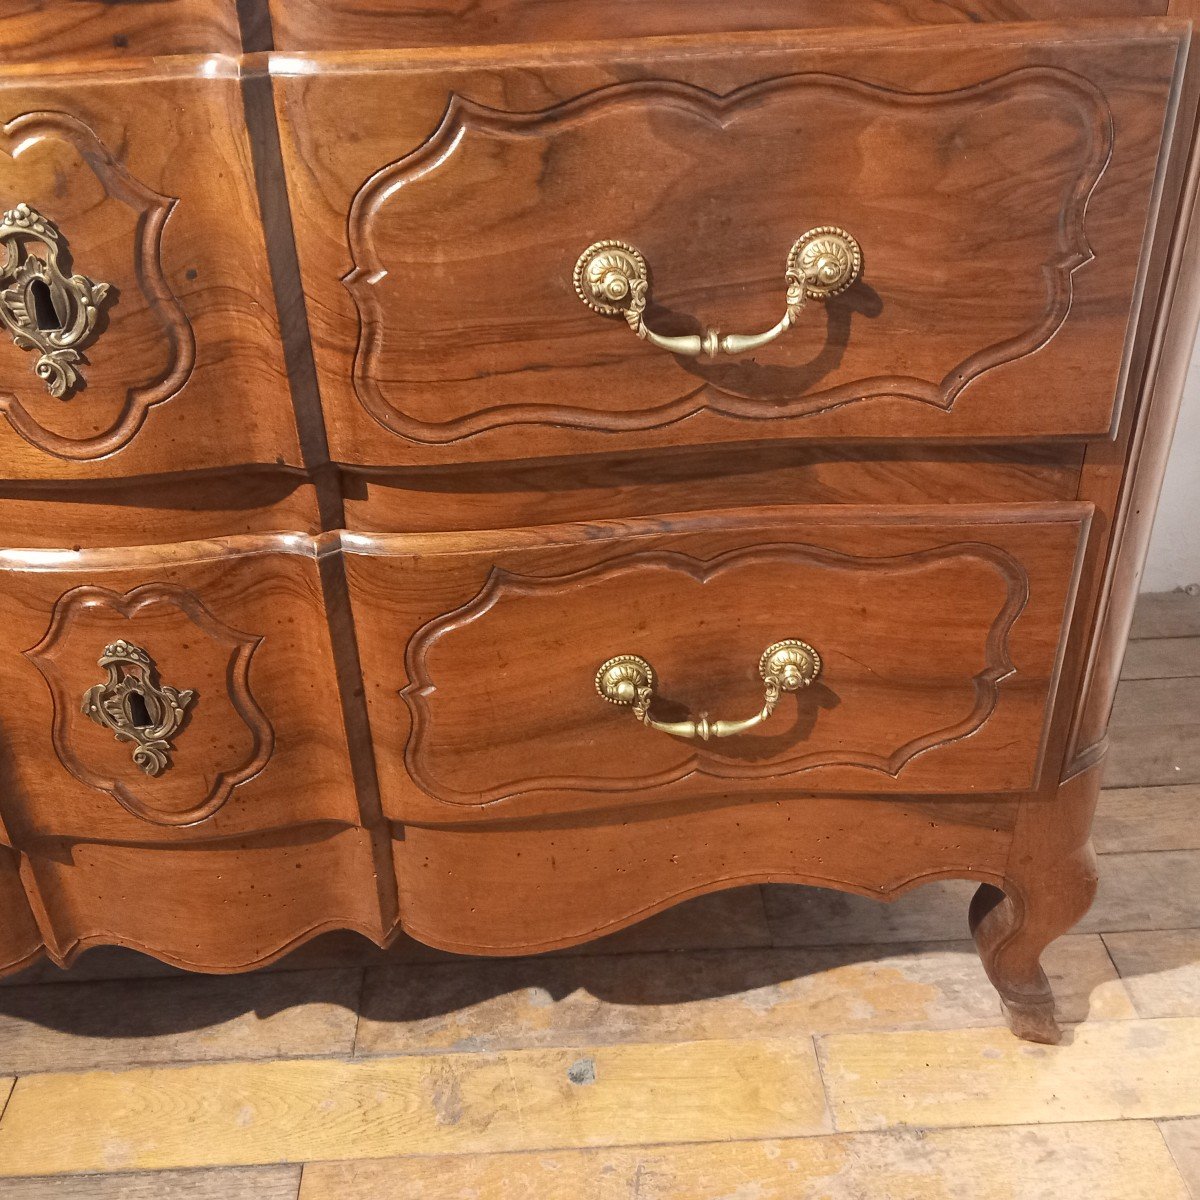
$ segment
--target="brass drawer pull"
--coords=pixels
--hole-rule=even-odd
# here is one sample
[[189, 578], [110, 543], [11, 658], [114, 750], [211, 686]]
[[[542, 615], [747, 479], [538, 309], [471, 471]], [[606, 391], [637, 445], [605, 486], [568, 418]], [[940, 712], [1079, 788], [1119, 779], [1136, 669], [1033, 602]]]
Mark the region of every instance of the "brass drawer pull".
[[66, 250], [57, 226], [23, 202], [0, 217], [0, 322], [10, 333], [16, 346], [40, 352], [33, 369], [53, 397], [62, 397], [82, 382], [77, 363], [81, 361], [80, 348], [88, 343], [96, 327], [100, 305], [109, 292], [109, 285], [78, 274], [66, 275], [64, 261]]
[[848, 289], [861, 274], [862, 256], [858, 242], [846, 230], [833, 226], [822, 226], [807, 231], [792, 245], [786, 264], [786, 309], [783, 317], [769, 330], [755, 335], [723, 334], [710, 328], [702, 335], [665, 336], [654, 332], [645, 324], [644, 315], [649, 296], [649, 272], [645, 259], [634, 246], [610, 239], [593, 244], [578, 258], [573, 275], [576, 292], [586, 305], [605, 316], [623, 316], [636, 336], [674, 354], [691, 357], [743, 354], [769, 344], [794, 324], [809, 297], [822, 300]]
[[110, 730], [118, 740], [134, 743], [133, 760], [148, 776], [155, 777], [169, 765], [170, 740], [182, 726], [186, 710], [196, 695], [193, 690], [182, 690], [159, 683], [154, 662], [143, 648], [127, 641], [119, 640], [105, 647], [97, 663], [107, 672], [107, 680], [88, 689], [83, 698], [82, 712], [97, 724]]
[[598, 692], [606, 700], [617, 705], [632, 706], [634, 716], [647, 727], [679, 737], [706, 741], [740, 734], [757, 726], [771, 716], [783, 691], [794, 692], [810, 685], [821, 673], [821, 661], [817, 652], [804, 641], [788, 639], [770, 645], [760, 657], [759, 672], [765, 684], [764, 702], [759, 712], [748, 718], [732, 721], [710, 720], [705, 712], [697, 718], [680, 721], [662, 721], [651, 716], [650, 707], [654, 699], [655, 673], [650, 664], [640, 656], [629, 654], [619, 655], [606, 661], [598, 670], [595, 681]]

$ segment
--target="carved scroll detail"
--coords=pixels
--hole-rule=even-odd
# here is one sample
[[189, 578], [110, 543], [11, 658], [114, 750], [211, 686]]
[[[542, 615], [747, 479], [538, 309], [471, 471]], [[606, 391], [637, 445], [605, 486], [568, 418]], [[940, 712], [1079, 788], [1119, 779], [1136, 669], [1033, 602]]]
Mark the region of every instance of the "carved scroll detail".
[[[47, 681], [54, 703], [52, 741], [59, 760], [68, 771], [86, 785], [108, 793], [133, 815], [159, 826], [191, 825], [209, 818], [225, 804], [236, 787], [257, 775], [266, 765], [274, 749], [274, 731], [250, 689], [249, 668], [261, 637], [235, 630], [218, 619], [193, 592], [173, 585], [149, 582], [122, 595], [100, 586], [79, 585], [59, 598], [44, 638], [25, 653]], [[187, 769], [196, 786], [197, 797], [187, 808], [166, 810], [155, 800], [157, 783], [143, 788], [135, 782], [141, 774], [158, 775], [135, 753], [133, 757], [140, 770], [131, 770], [127, 779], [108, 774], [94, 763], [95, 746], [82, 731], [79, 691], [72, 692], [67, 680], [68, 666], [95, 652], [78, 644], [77, 615], [96, 606], [110, 610], [114, 629], [148, 609], [173, 609], [183, 617], [178, 634], [207, 638], [220, 662], [230, 704], [251, 734], [248, 748], [232, 761], [223, 761], [224, 746], [206, 748], [213, 760], [197, 761], [197, 748], [189, 747]], [[115, 727], [110, 719], [98, 719], [89, 702], [104, 705], [113, 693], [104, 684], [88, 693], [82, 712], [109, 730]], [[127, 639], [114, 639], [102, 658], [125, 658], [134, 648]], [[180, 711], [202, 702], [197, 692], [174, 692], [173, 703]], [[185, 714], [181, 712], [163, 720], [172, 727], [164, 739], [179, 729]], [[183, 770], [184, 760], [178, 755], [172, 773]]]
[[[410, 776], [430, 796], [451, 804], [481, 806], [532, 792], [568, 790], [629, 793], [668, 785], [694, 774], [738, 780], [784, 776], [827, 767], [857, 767], [896, 778], [913, 758], [967, 737], [981, 729], [996, 708], [1000, 683], [1015, 671], [1007, 643], [1013, 625], [1029, 598], [1029, 581], [1024, 567], [1007, 552], [993, 545], [962, 542], [892, 557], [860, 557], [808, 545], [775, 544], [746, 547], [704, 562], [675, 551], [636, 553], [565, 575], [532, 577], [494, 568], [478, 594], [462, 606], [427, 623], [412, 636], [405, 654], [409, 683], [399, 692], [412, 714], [412, 729], [404, 754]], [[426, 661], [433, 646], [455, 630], [485, 616], [496, 604], [522, 597], [569, 595], [593, 582], [627, 575], [633, 588], [646, 568], [665, 568], [704, 583], [747, 563], [830, 566], [871, 573], [915, 572], [947, 561], [976, 560], [996, 572], [1004, 584], [1004, 599], [984, 637], [985, 665], [969, 682], [974, 702], [968, 714], [950, 725], [930, 730], [883, 754], [870, 751], [810, 749], [801, 743], [785, 754], [759, 760], [732, 760], [719, 756], [701, 741], [678, 765], [658, 774], [635, 778], [624, 776], [531, 776], [465, 793], [438, 779], [428, 760], [427, 743], [431, 733], [431, 702], [439, 690]]]
[[162, 261], [162, 234], [168, 218], [178, 199], [159, 194], [132, 176], [90, 127], [67, 112], [29, 112], [0, 127], [0, 147], [7, 141], [14, 161], [37, 143], [48, 140], [64, 143], [75, 151], [103, 186], [108, 196], [130, 207], [138, 216], [136, 240], [129, 247], [129, 262], [150, 310], [158, 321], [169, 348], [168, 367], [153, 378], [130, 383], [120, 416], [106, 431], [80, 438], [68, 437], [44, 427], [13, 392], [0, 391], [0, 410], [18, 434], [33, 446], [60, 459], [76, 461], [94, 460], [124, 448], [134, 438], [152, 407], [170, 399], [181, 390], [193, 370], [196, 351], [194, 333], [185, 312], [167, 282]]
[[[422, 145], [371, 175], [356, 193], [348, 215], [347, 234], [354, 267], [342, 278], [358, 312], [359, 334], [353, 369], [353, 386], [360, 403], [381, 426], [414, 442], [442, 445], [514, 424], [544, 424], [616, 433], [660, 428], [703, 412], [753, 420], [810, 416], [849, 404], [881, 398], [897, 398], [949, 411], [967, 384], [989, 370], [1036, 353], [1057, 334], [1072, 307], [1074, 273], [1094, 257], [1084, 229], [1088, 203], [1110, 159], [1113, 145], [1112, 114], [1102, 93], [1089, 81], [1060, 67], [1024, 67], [969, 86], [942, 92], [909, 92], [854, 78], [821, 73], [795, 74], [758, 82], [721, 95], [679, 81], [645, 80], [610, 85], [537, 111], [501, 111], [452, 94], [439, 126]], [[390, 271], [375, 234], [375, 220], [386, 205], [398, 203], [425, 178], [447, 166], [470, 136], [503, 140], [548, 138], [612, 110], [668, 106], [675, 112], [691, 112], [701, 122], [727, 129], [775, 94], [827, 88], [861, 97], [866, 101], [901, 108], [986, 106], [1004, 92], [1026, 86], [1056, 91], [1074, 109], [1086, 141], [1086, 157], [1062, 204], [1053, 259], [1030, 265], [1046, 279], [1046, 304], [1040, 319], [1013, 336], [978, 349], [935, 380], [900, 374], [865, 378], [788, 398], [773, 398], [769, 405], [711, 377], [698, 385], [690, 375], [687, 390], [674, 399], [639, 409], [614, 411], [563, 404], [499, 403], [442, 422], [412, 417], [390, 401], [379, 381], [386, 317], [377, 289]]]
[[[54, 224], [22, 202], [0, 218], [0, 244], [5, 250], [0, 272], [0, 322], [11, 332], [16, 347], [40, 352], [33, 371], [45, 383], [51, 395], [60, 398], [82, 381], [78, 366], [82, 357], [81, 350], [93, 333], [99, 313], [98, 307], [110, 290], [108, 285], [79, 274], [66, 275], [61, 264], [62, 238]], [[51, 310], [46, 321], [38, 311], [38, 288]], [[27, 245], [32, 242], [43, 246], [43, 254], [32, 253]]]

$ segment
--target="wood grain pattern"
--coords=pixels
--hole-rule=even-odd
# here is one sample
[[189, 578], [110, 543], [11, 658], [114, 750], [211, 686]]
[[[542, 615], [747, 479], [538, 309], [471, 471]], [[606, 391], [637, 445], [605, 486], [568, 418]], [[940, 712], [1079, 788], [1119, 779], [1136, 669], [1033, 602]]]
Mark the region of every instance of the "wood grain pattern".
[[137, 0], [133, 3], [105, 0], [7, 0], [0, 18], [0, 65], [86, 58], [92, 61], [156, 56], [216, 53], [237, 54], [240, 49], [236, 0]]
[[314, 534], [321, 528], [314, 483], [299, 471], [268, 468], [242, 469], [234, 475], [212, 472], [93, 481], [69, 484], [44, 481], [0, 481], [0, 545], [5, 549], [68, 549], [118, 547], [193, 541], [219, 537], [285, 532]]
[[[1035, 786], [1041, 736], [1086, 513], [1071, 505], [1040, 508], [926, 510], [766, 509], [737, 521], [719, 515], [545, 530], [546, 549], [508, 549], [500, 538], [465, 537], [457, 553], [430, 536], [417, 563], [408, 538], [355, 538], [348, 567], [386, 810], [394, 820], [448, 820], [551, 812], [727, 795], [731, 786], [748, 795], [799, 789], [894, 792], [1017, 791]], [[820, 679], [753, 734], [708, 745], [656, 734], [596, 696], [592, 676], [616, 653], [641, 653], [657, 670], [664, 710], [754, 712], [762, 701], [755, 665], [764, 648], [785, 637], [802, 637], [817, 648], [825, 665]], [[407, 644], [404, 679], [397, 675], [396, 639]], [[887, 626], [863, 617], [887, 610]]]
[[847, 1131], [877, 1129], [891, 1124], [926, 1127], [1129, 1119], [1194, 1114], [1200, 1103], [1200, 1019], [1183, 1019], [1083, 1025], [1075, 1030], [1070, 1047], [1029, 1047], [995, 1030], [971, 1030], [937, 1033], [831, 1035], [818, 1043], [823, 1072], [837, 1128]]
[[861, 1200], [865, 1197], [903, 1197], [907, 1200], [1029, 1200], [1040, 1193], [1064, 1200], [1187, 1200], [1188, 1194], [1154, 1125], [1149, 1122], [1107, 1122], [1091, 1124], [1023, 1126], [1009, 1129], [908, 1131], [762, 1142], [553, 1151], [495, 1156], [462, 1156], [314, 1164], [305, 1168], [299, 1200], [374, 1200], [385, 1195], [395, 1200], [503, 1200], [514, 1195], [535, 1195], [547, 1200], [674, 1200], [684, 1196], [725, 1197], [751, 1195], [757, 1200]]
[[94, 983], [87, 986], [19, 985], [3, 989], [0, 999], [0, 1033], [6, 1069], [18, 1074], [52, 1071], [83, 1071], [202, 1061], [254, 1060], [350, 1054], [354, 1044], [361, 970], [351, 967], [338, 970], [267, 973], [244, 978], [198, 977]]
[[34, 959], [42, 950], [42, 937], [27, 899], [19, 874], [19, 855], [0, 844], [0, 913], [4, 914], [0, 922], [0, 971], [7, 972], [17, 970]]
[[969, 447], [898, 443], [848, 446], [782, 442], [744, 445], [733, 456], [724, 448], [684, 448], [619, 455], [583, 455], [564, 460], [504, 462], [370, 471], [358, 469], [341, 474], [347, 527], [357, 532], [424, 532], [517, 528], [525, 526], [767, 506], [786, 498], [789, 503], [906, 505], [927, 503], [932, 495], [949, 504], [993, 504], [1075, 500], [1083, 450], [1070, 445]]
[[[815, 74], [813, 46], [730, 42], [714, 55], [703, 41], [581, 67], [543, 52], [534, 66], [496, 53], [484, 68], [436, 70], [400, 55], [323, 61], [319, 72], [286, 58], [276, 61], [284, 151], [332, 454], [340, 461], [381, 464], [491, 458], [576, 451], [761, 438], [764, 420], [777, 437], [1107, 435], [1117, 406], [1142, 235], [1179, 52], [1179, 27], [1137, 25], [1112, 39], [955, 36], [952, 73], [941, 32], [910, 38], [905, 56], [882, 55], [870, 34], [823, 35]], [[705, 324], [754, 329], [778, 318], [781, 261], [798, 232], [798, 208], [859, 231], [868, 265], [861, 283], [751, 360], [683, 360], [631, 339], [625, 326], [587, 311], [569, 285], [575, 257], [595, 239], [617, 235], [637, 245], [657, 269], [653, 316], [664, 331]], [[935, 252], [921, 211], [930, 178], [942, 177]], [[516, 309], [497, 301], [496, 281], [519, 261], [523, 288]], [[1037, 137], [1015, 139], [996, 173], [991, 148], [1035, 126]], [[826, 164], [817, 181], [787, 174], [815, 157]], [[1076, 381], [1068, 396], [1044, 389], [1060, 370]], [[951, 174], [939, 149], [949, 138], [961, 147]], [[391, 111], [398, 90], [405, 98], [402, 120]]]
[[[332, 650], [316, 563], [304, 538], [260, 538], [248, 542], [72, 553], [0, 552], [0, 611], [10, 645], [30, 653], [8, 655], [1, 669], [0, 707], [7, 750], [3, 769], [5, 821], [18, 845], [48, 835], [169, 843], [218, 838], [318, 821], [359, 824], [361, 817], [333, 675]], [[130, 746], [87, 718], [80, 706], [85, 691], [105, 678], [96, 661], [106, 646], [120, 638], [141, 646], [152, 656], [163, 682], [197, 693], [175, 738], [169, 768], [150, 778], [132, 760]]]
[[457, 46], [568, 41], [613, 37], [616, 29], [625, 38], [662, 36], [687, 32], [712, 34], [738, 31], [876, 25], [901, 28], [916, 25], [1135, 16], [1162, 16], [1168, 11], [1166, 0], [902, 0], [750, 0], [733, 9], [714, 0], [658, 0], [652, 5], [621, 0], [566, 4], [545, 0], [493, 0], [456, 7], [402, 0], [331, 0], [270, 0], [277, 49], [291, 51]]
[[0, 1200], [295, 1200], [300, 1180], [300, 1166], [269, 1166], [265, 1167], [93, 1176], [0, 1180]]
[[44, 839], [23, 858], [22, 874], [31, 898], [45, 916], [48, 956], [59, 965], [67, 965], [88, 946], [114, 943], [129, 946], [190, 970], [229, 972], [249, 969], [281, 956], [305, 940], [333, 928], [351, 928], [381, 943], [390, 931], [394, 913], [381, 911], [369, 834], [361, 829], [293, 830], [202, 846], [134, 846]]
[[[139, 1170], [223, 1163], [240, 1165], [339, 1158], [351, 1135], [358, 1156], [514, 1150], [575, 1144], [609, 1145], [644, 1139], [667, 1142], [804, 1135], [829, 1131], [812, 1042], [710, 1041], [664, 1046], [605, 1047], [458, 1056], [443, 1062], [421, 1057], [353, 1062], [326, 1060], [165, 1068], [123, 1072], [29, 1076], [20, 1080], [0, 1125], [0, 1174], [8, 1176], [94, 1170]], [[657, 1101], [652, 1110], [639, 1110], [630, 1103], [652, 1086]]]
[[161, 69], [147, 67], [94, 73], [12, 71], [0, 79], [0, 146], [11, 198], [28, 203], [58, 226], [76, 268], [111, 285], [98, 332], [87, 348], [86, 387], [64, 400], [53, 398], [33, 373], [30, 355], [10, 344], [0, 345], [0, 442], [9, 478], [72, 479], [150, 474], [244, 463], [300, 463], [270, 286], [234, 62], [180, 59]]
[[[493, 1052], [524, 1047], [666, 1042], [743, 1037], [792, 1038], [837, 1031], [995, 1026], [997, 1000], [969, 941], [920, 946], [891, 942], [873, 946], [796, 949], [746, 949], [652, 955], [560, 956], [485, 962], [470, 960], [371, 968], [367, 972], [354, 1051], [360, 1056], [416, 1053]], [[1066, 1021], [1132, 1018], [1136, 1014], [1099, 936], [1062, 938], [1049, 956]], [[942, 922], [939, 936], [961, 928], [962, 906], [957, 924]], [[4, 1008], [7, 989], [0, 993], [0, 1012]]]
[[910, 887], [946, 876], [1002, 880], [1019, 802], [807, 796], [751, 802], [690, 802], [588, 818], [434, 827], [406, 824], [403, 840], [393, 841], [403, 929], [422, 942], [461, 953], [508, 955], [539, 952], [584, 942], [640, 920], [699, 892], [757, 882], [796, 882], [855, 891], [878, 900], [893, 899]]
[[1200, 827], [1195, 819], [1200, 807], [1200, 785], [1186, 785], [1177, 787], [1116, 788], [1102, 792], [1095, 819], [1093, 834], [1098, 852], [1153, 850], [1200, 850]]

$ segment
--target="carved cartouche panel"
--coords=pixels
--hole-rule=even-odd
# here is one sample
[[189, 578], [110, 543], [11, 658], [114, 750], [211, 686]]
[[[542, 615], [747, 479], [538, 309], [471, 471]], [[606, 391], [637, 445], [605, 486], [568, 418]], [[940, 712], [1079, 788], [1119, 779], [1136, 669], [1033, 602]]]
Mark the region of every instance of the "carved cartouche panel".
[[53, 728], [48, 731], [60, 763], [82, 783], [109, 793], [132, 814], [159, 826], [190, 825], [210, 817], [226, 803], [234, 789], [263, 770], [274, 748], [274, 731], [250, 689], [250, 664], [261, 637], [231, 628], [214, 615], [196, 594], [175, 586], [149, 582], [122, 595], [102, 587], [84, 585], [67, 592], [56, 602], [46, 635], [26, 653], [48, 683], [54, 702]]
[[[753, 421], [808, 417], [867, 400], [897, 399], [945, 412], [982, 375], [1039, 352], [1071, 319], [1075, 272], [1090, 259], [1088, 207], [1115, 148], [1107, 98], [1086, 79], [1060, 68], [1024, 67], [944, 91], [904, 90], [845, 75], [803, 73], [771, 78], [722, 95], [663, 78], [613, 84], [536, 111], [502, 111], [453, 95], [441, 124], [419, 148], [378, 170], [357, 192], [347, 218], [353, 269], [343, 278], [360, 315], [352, 382], [361, 405], [385, 428], [414, 442], [446, 444], [502, 427], [530, 424], [619, 433], [658, 429], [703, 413]], [[769, 346], [735, 360], [689, 360], [631, 340], [619, 324], [590, 318], [572, 294], [572, 270], [579, 254], [600, 237], [636, 244], [653, 266], [653, 327], [665, 334], [764, 327], [775, 320], [785, 282], [780, 264], [803, 229], [829, 222], [855, 230], [866, 260], [860, 282]], [[1122, 353], [1119, 336], [1093, 348], [1087, 375], [1072, 384], [1108, 417]], [[1128, 260], [1105, 264], [1106, 306], [1127, 307], [1136, 267], [1137, 242]], [[1139, 203], [1148, 203], [1156, 154], [1153, 145], [1138, 169]]]
[[[77, 356], [64, 362], [60, 351], [56, 371], [33, 370], [26, 351], [0, 345], [0, 411], [23, 439], [49, 455], [72, 461], [94, 460], [120, 450], [134, 438], [152, 407], [177, 395], [191, 374], [196, 354], [192, 327], [166, 279], [162, 261], [162, 235], [176, 199], [159, 194], [134, 177], [88, 125], [65, 111], [24, 113], [0, 127], [0, 161], [4, 161], [6, 186], [54, 232], [58, 267], [63, 278], [87, 279], [77, 271], [105, 282], [87, 328], [87, 371], [81, 372], [76, 342], [65, 348]], [[64, 321], [72, 314], [55, 311], [54, 320]], [[45, 311], [42, 324], [51, 323], [51, 312]], [[9, 239], [10, 257], [17, 243]]]
[[[915, 761], [924, 787], [945, 787], [938, 758], [990, 725], [1000, 748], [982, 747], [970, 766], [977, 790], [1026, 787], [1036, 774], [1039, 736], [1075, 542], [1074, 530], [1056, 532], [1059, 579], [1047, 587], [1032, 612], [1027, 568], [1003, 547], [957, 541], [912, 553], [872, 557], [795, 544], [758, 544], [704, 560], [668, 551], [631, 553], [567, 574], [526, 575], [495, 567], [477, 596], [415, 632], [407, 649], [408, 685], [401, 691], [413, 718], [405, 759], [409, 775], [430, 797], [457, 805], [484, 805], [534, 792], [594, 792], [600, 802], [690, 779], [689, 788], [703, 790], [705, 776], [732, 784], [789, 777], [808, 789], [851, 778], [871, 790], [901, 790]], [[764, 646], [798, 629], [821, 657], [822, 675], [749, 733], [699, 743], [648, 731], [596, 694], [596, 667], [616, 653], [640, 654], [655, 665], [657, 716], [668, 721], [701, 711], [754, 711], [763, 700], [758, 664]], [[1043, 644], [1043, 661], [1016, 672], [1008, 641], [1020, 613]]]

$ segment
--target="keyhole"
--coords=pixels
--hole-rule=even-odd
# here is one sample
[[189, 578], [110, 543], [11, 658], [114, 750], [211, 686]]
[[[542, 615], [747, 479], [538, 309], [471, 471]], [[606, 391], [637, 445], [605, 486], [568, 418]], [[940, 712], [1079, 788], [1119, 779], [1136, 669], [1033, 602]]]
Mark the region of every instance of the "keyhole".
[[128, 696], [128, 707], [131, 723], [137, 728], [146, 728], [151, 726], [153, 722], [143, 695], [135, 691], [129, 691]]
[[60, 331], [63, 327], [63, 323], [56, 310], [50, 288], [44, 280], [35, 278], [29, 283], [28, 294], [36, 326], [41, 331]]

